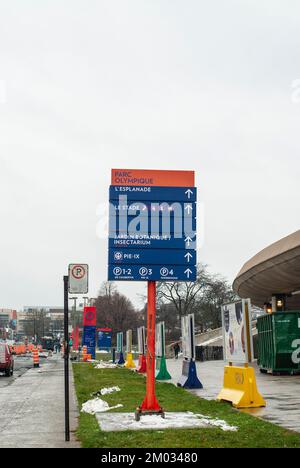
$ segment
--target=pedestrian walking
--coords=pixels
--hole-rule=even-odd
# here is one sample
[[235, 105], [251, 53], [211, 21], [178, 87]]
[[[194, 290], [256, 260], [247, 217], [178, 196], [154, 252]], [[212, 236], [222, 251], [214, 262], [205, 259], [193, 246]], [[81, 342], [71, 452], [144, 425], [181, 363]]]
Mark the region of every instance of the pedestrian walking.
[[180, 351], [180, 347], [178, 343], [177, 342], [174, 346], [174, 352], [176, 361], [177, 360], [179, 356]]

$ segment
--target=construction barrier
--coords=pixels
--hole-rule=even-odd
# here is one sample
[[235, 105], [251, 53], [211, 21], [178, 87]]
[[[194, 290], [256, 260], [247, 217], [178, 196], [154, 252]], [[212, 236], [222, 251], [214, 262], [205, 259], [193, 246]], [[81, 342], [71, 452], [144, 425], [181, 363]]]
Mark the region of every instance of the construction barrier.
[[220, 401], [228, 401], [236, 408], [254, 408], [265, 407], [266, 403], [265, 401], [258, 391], [256, 381], [255, 370], [251, 367], [224, 366], [224, 381], [223, 388], [217, 399]]
[[88, 350], [87, 346], [83, 346], [82, 349], [82, 358], [83, 362], [86, 362], [87, 360]]
[[34, 348], [32, 351], [33, 363], [33, 367], [35, 368], [39, 368], [39, 352], [38, 348]]

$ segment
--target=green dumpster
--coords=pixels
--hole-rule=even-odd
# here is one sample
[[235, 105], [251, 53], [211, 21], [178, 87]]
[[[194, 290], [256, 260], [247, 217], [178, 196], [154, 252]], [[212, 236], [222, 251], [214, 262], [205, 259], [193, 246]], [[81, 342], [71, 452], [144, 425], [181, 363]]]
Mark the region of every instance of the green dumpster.
[[290, 311], [286, 312], [279, 312], [264, 316], [258, 318], [257, 324], [258, 334], [258, 362], [261, 372], [265, 373], [270, 372], [273, 374], [295, 374], [300, 373], [300, 311]]

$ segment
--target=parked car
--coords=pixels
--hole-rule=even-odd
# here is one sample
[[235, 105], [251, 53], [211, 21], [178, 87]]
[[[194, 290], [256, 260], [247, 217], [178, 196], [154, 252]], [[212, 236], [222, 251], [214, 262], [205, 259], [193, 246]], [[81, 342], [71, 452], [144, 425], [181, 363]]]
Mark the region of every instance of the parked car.
[[0, 342], [0, 372], [4, 373], [8, 377], [12, 376], [14, 371], [14, 360], [13, 355], [6, 342]]

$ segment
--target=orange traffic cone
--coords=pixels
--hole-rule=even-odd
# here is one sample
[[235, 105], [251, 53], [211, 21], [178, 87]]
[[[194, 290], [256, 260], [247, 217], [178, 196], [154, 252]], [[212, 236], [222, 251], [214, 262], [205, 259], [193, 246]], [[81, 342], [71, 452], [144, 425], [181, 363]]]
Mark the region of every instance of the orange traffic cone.
[[83, 346], [82, 349], [82, 353], [83, 357], [82, 355], [83, 362], [86, 362], [88, 358], [87, 359], [88, 354], [88, 350], [87, 346]]
[[36, 347], [32, 350], [33, 362], [33, 367], [35, 368], [39, 368], [39, 352], [37, 348]]

